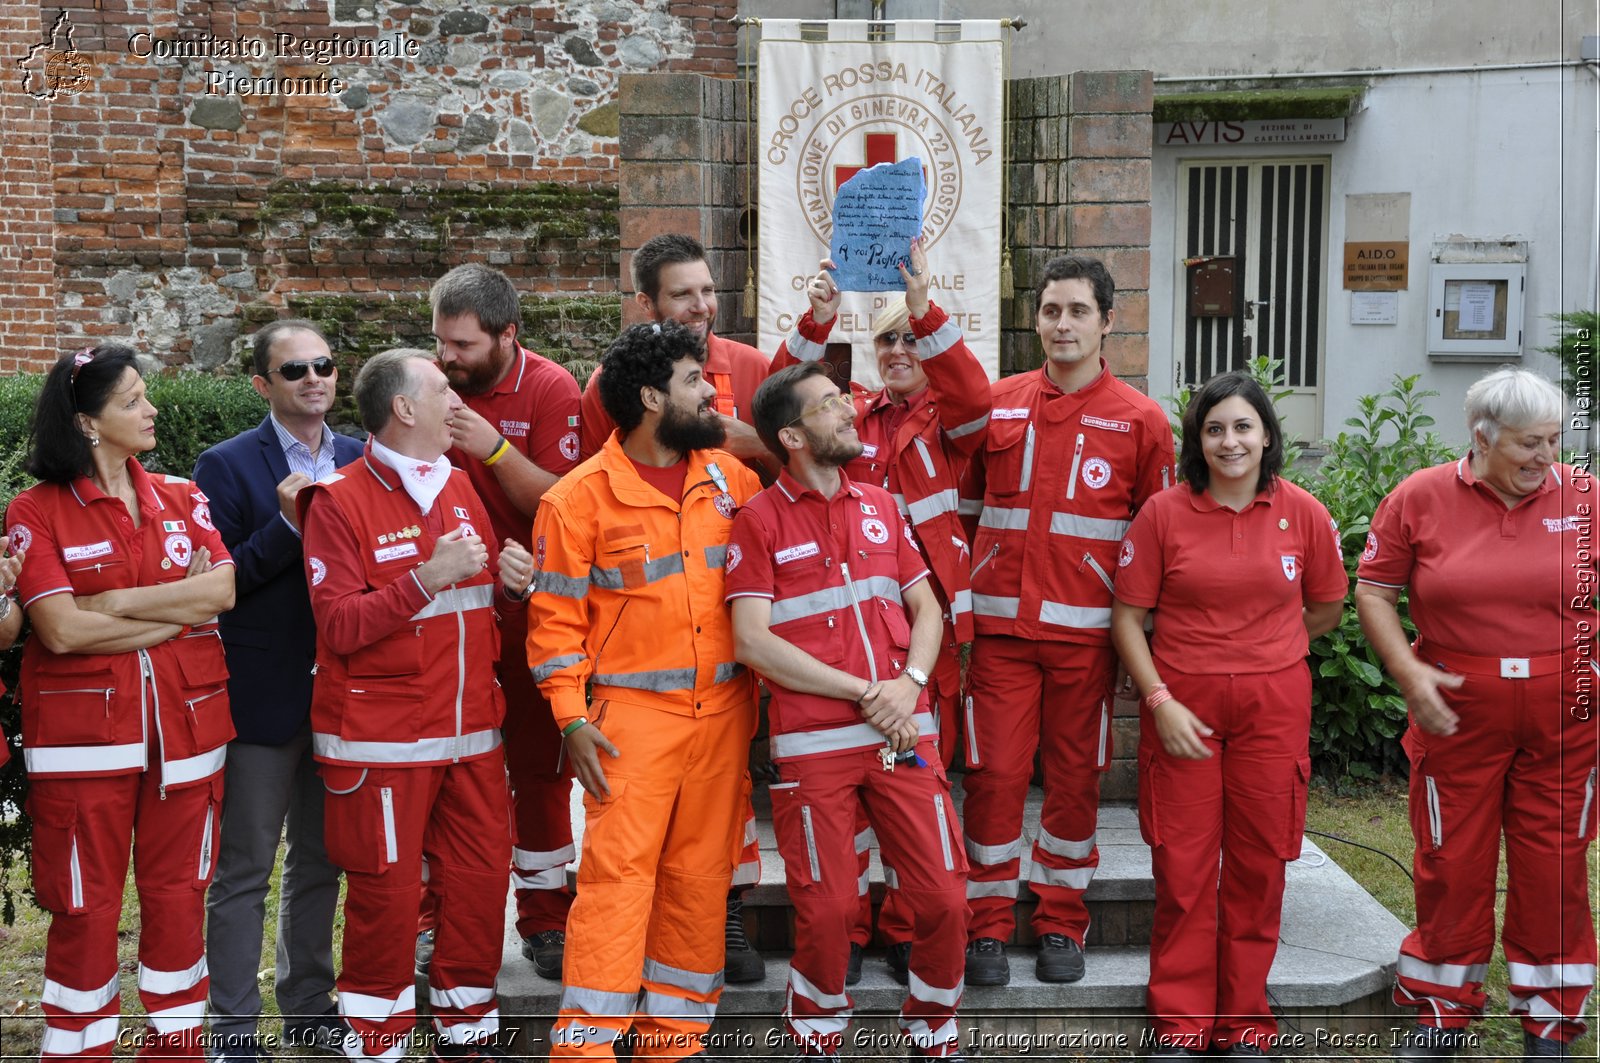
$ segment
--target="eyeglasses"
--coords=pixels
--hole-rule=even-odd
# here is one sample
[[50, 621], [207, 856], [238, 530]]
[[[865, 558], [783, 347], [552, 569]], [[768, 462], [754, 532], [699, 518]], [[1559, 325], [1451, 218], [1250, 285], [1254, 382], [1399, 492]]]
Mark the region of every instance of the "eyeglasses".
[[314, 370], [319, 378], [331, 377], [337, 368], [332, 357], [321, 357], [313, 360], [290, 361], [268, 371], [268, 375], [274, 372], [278, 373], [284, 381], [293, 382], [298, 381], [305, 377], [309, 371]]
[[799, 416], [784, 426], [789, 427], [794, 425], [815, 413], [834, 411], [841, 413], [853, 412], [853, 404], [849, 396], [842, 393], [838, 393], [803, 411]]
[[892, 348], [899, 339], [906, 347], [915, 349], [917, 342], [917, 338], [914, 333], [908, 331], [903, 333], [890, 332], [874, 336], [875, 347], [885, 350]]

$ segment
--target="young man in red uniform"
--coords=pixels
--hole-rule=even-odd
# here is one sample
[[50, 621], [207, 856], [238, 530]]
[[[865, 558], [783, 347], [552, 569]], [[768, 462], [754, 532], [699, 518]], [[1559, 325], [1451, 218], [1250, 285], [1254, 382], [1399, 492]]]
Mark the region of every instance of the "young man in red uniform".
[[1098, 862], [1095, 835], [1100, 775], [1109, 768], [1115, 660], [1109, 642], [1111, 583], [1119, 544], [1140, 504], [1172, 481], [1175, 443], [1165, 414], [1154, 401], [1113, 377], [1099, 352], [1114, 320], [1112, 280], [1101, 261], [1065, 255], [1047, 262], [1035, 294], [1036, 328], [1044, 354], [1044, 367], [997, 382], [985, 445], [975, 454], [963, 496], [984, 499], [973, 545], [972, 591], [976, 637], [969, 671], [964, 821], [970, 871], [967, 981], [993, 986], [1010, 980], [1004, 942], [1013, 933], [1023, 846], [1023, 811], [1036, 750], [1042, 750], [1044, 800], [1039, 834], [1031, 850], [1030, 886], [1038, 901], [1032, 924], [1039, 939], [1037, 973], [1040, 981], [1071, 982], [1083, 977], [1082, 941], [1089, 921], [1083, 898]]
[[[768, 481], [776, 472], [775, 460], [753, 430], [751, 410], [755, 391], [768, 374], [770, 359], [754, 347], [720, 337], [712, 331], [718, 311], [716, 288], [702, 243], [690, 236], [676, 233], [653, 236], [632, 255], [632, 273], [638, 304], [653, 322], [677, 321], [703, 340], [706, 352], [704, 378], [715, 390], [713, 404], [727, 433], [722, 447]], [[764, 962], [751, 945], [745, 932], [740, 894], [760, 880], [760, 868], [752, 808], [747, 815], [745, 845], [728, 900], [725, 930], [726, 980], [735, 984], [760, 981], [765, 975]], [[601, 402], [598, 365], [583, 392], [581, 456], [586, 459], [598, 452], [617, 426]]]
[[[432, 286], [430, 299], [441, 367], [463, 404], [451, 420], [451, 461], [465, 472], [488, 511], [494, 540], [528, 541], [538, 502], [545, 491], [577, 464], [579, 444], [579, 388], [568, 370], [519, 345], [520, 303], [508, 276], [479, 263], [454, 268]], [[571, 774], [562, 768], [561, 743], [546, 702], [531, 679], [526, 658], [526, 612], [503, 611], [499, 618], [501, 655], [495, 669], [506, 697], [505, 752], [513, 800], [514, 832], [511, 875], [516, 894], [517, 925], [522, 951], [543, 978], [560, 979], [566, 917], [571, 901], [565, 875], [574, 855], [570, 818]], [[418, 968], [425, 970], [433, 935], [431, 906], [425, 903], [418, 945]]]
[[936, 728], [924, 697], [943, 627], [928, 571], [887, 490], [849, 481], [840, 468], [861, 453], [854, 408], [816, 361], [778, 371], [758, 392], [754, 409], [759, 433], [786, 465], [777, 482], [748, 503], [735, 519], [727, 563], [727, 594], [732, 606], [737, 659], [755, 668], [769, 684], [772, 746], [783, 780], [771, 786], [774, 824], [796, 910], [796, 950], [791, 966], [784, 1021], [803, 1054], [837, 1060], [852, 1006], [844, 986], [850, 932], [858, 912], [857, 810], [861, 806], [898, 878], [898, 893], [915, 926], [902, 1028], [921, 1056], [946, 1057], [958, 1054], [965, 893], [954, 809], [933, 739]]
[[297, 496], [318, 646], [312, 715], [314, 749], [327, 790], [325, 840], [330, 858], [344, 869], [348, 885], [338, 1007], [352, 1031], [343, 1048], [352, 1060], [399, 1060], [416, 1013], [411, 938], [395, 930], [416, 925], [424, 866], [439, 902], [438, 940], [430, 971], [430, 1002], [443, 1058], [497, 1055], [498, 1015], [494, 986], [500, 963], [509, 829], [500, 728], [505, 704], [493, 671], [499, 648], [494, 611], [520, 610], [533, 565], [529, 551], [509, 539], [498, 549], [477, 534], [491, 523], [468, 478], [445, 458], [459, 401], [439, 367], [419, 352], [389, 351], [368, 360], [356, 379], [355, 396], [370, 438], [365, 456]]
[[[930, 573], [930, 582], [946, 620], [940, 652], [930, 677], [929, 704], [939, 728], [939, 755], [947, 769], [956, 749], [961, 644], [973, 640], [970, 573], [972, 561], [969, 538], [957, 512], [959, 482], [971, 455], [983, 444], [990, 410], [989, 377], [947, 314], [929, 299], [930, 272], [920, 241], [913, 241], [905, 274], [906, 297], [892, 299], [871, 323], [882, 390], [851, 386], [861, 453], [844, 466], [853, 483], [878, 485], [889, 491]], [[806, 288], [811, 305], [774, 359], [774, 367], [822, 361], [842, 297], [830, 274], [834, 262], [825, 260]], [[913, 927], [891, 884], [877, 924], [889, 947], [888, 960], [892, 975], [904, 985]], [[850, 984], [859, 978], [861, 955], [871, 933], [870, 904], [852, 933]], [[872, 836], [861, 822], [859, 836], [864, 842]], [[887, 865], [884, 877], [892, 883], [896, 871]], [[863, 873], [868, 852], [862, 848]]]

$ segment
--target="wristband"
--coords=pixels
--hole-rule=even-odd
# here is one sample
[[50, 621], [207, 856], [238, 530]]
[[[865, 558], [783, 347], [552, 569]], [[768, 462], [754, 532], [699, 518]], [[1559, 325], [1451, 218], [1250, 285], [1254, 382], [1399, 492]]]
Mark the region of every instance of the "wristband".
[[1152, 687], [1150, 692], [1145, 699], [1145, 703], [1148, 708], [1153, 709], [1164, 703], [1174, 699], [1165, 683], [1157, 683]]
[[564, 739], [588, 723], [586, 717], [579, 717], [560, 730], [561, 736]]
[[482, 463], [486, 466], [492, 466], [504, 457], [507, 452], [511, 449], [511, 445], [505, 437], [501, 436], [499, 445], [489, 457], [484, 459]]

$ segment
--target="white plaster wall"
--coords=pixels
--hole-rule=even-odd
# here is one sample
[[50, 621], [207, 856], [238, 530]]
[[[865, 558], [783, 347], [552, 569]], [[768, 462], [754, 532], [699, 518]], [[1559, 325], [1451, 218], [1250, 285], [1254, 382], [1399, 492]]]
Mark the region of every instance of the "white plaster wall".
[[[1517, 238], [1529, 242], [1522, 364], [1556, 377], [1559, 364], [1534, 348], [1555, 342], [1549, 313], [1596, 304], [1591, 250], [1594, 232], [1596, 113], [1596, 78], [1582, 67], [1520, 71], [1375, 78], [1342, 144], [1306, 146], [1332, 158], [1324, 352], [1322, 436], [1336, 435], [1362, 395], [1384, 390], [1393, 374], [1422, 373], [1424, 386], [1441, 393], [1428, 404], [1443, 437], [1464, 442], [1460, 411], [1465, 389], [1492, 365], [1446, 364], [1427, 358], [1428, 269], [1433, 241], [1456, 233], [1471, 238]], [[1342, 288], [1345, 195], [1349, 194], [1410, 192], [1411, 288], [1400, 294], [1399, 323], [1393, 326], [1349, 326], [1349, 293]], [[1271, 157], [1301, 154], [1282, 148], [1155, 148], [1153, 157], [1150, 340], [1150, 390], [1157, 396], [1173, 391], [1174, 291], [1181, 282], [1176, 246], [1178, 162], [1182, 159]]]

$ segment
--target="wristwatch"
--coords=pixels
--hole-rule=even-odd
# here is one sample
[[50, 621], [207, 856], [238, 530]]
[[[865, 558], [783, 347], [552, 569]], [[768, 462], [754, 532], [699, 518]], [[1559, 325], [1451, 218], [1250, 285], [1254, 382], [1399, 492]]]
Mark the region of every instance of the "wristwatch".
[[902, 674], [910, 679], [920, 688], [926, 688], [929, 681], [929, 677], [926, 672], [914, 666], [908, 665], [903, 670]]

